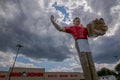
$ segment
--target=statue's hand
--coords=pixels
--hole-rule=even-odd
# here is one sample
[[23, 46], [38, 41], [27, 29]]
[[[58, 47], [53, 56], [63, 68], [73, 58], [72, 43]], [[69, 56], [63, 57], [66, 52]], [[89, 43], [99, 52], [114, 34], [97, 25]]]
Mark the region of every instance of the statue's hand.
[[52, 22], [56, 21], [54, 19], [54, 17], [55, 16], [51, 15], [51, 18], [50, 18]]
[[94, 36], [95, 37], [104, 35], [107, 31], [108, 30], [108, 26], [99, 19], [97, 19], [92, 21], [88, 24], [87, 25], [88, 34], [89, 38], [90, 36]]

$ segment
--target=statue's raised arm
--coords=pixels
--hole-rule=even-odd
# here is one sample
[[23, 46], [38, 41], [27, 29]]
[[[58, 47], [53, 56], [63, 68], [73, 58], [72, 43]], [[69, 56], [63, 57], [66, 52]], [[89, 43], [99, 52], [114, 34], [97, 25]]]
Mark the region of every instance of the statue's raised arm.
[[55, 28], [59, 31], [65, 32], [65, 31], [64, 27], [62, 27], [56, 23], [56, 22], [53, 15], [51, 15], [50, 19]]

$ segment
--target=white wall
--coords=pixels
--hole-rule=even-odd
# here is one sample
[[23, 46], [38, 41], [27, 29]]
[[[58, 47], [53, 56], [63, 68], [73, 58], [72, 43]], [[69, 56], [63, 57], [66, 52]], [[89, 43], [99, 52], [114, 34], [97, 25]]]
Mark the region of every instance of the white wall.
[[108, 76], [102, 76], [98, 78], [101, 80], [117, 80], [115, 76], [111, 75], [106, 75]]

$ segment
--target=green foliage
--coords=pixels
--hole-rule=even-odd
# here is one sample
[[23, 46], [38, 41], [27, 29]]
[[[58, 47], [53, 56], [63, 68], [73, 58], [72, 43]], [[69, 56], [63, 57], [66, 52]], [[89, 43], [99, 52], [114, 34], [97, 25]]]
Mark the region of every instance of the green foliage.
[[114, 71], [113, 71], [105, 67], [101, 68], [100, 71], [97, 72], [98, 76], [101, 76], [112, 75], [116, 76], [117, 80], [120, 80], [120, 63], [116, 65], [114, 69], [116, 70]]
[[117, 73], [117, 77], [116, 75], [117, 80], [120, 80], [120, 63], [119, 63], [114, 67], [116, 68], [114, 68]]
[[120, 80], [120, 74], [118, 77], [117, 75], [117, 80]]
[[120, 74], [120, 63], [115, 66], [115, 70], [118, 74], [119, 76]]
[[97, 72], [98, 76], [102, 76], [111, 75], [115, 75], [116, 77], [116, 73], [113, 71], [107, 68], [103, 67], [102, 69], [101, 67], [101, 70]]

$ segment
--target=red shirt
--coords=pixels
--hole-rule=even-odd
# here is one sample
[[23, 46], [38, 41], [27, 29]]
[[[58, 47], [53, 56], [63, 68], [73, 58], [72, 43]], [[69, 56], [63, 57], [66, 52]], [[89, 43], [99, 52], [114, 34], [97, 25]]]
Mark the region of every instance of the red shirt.
[[65, 32], [69, 33], [73, 36], [75, 40], [80, 39], [87, 39], [87, 33], [88, 35], [87, 30], [87, 29], [81, 25], [82, 26], [74, 26], [76, 25], [72, 26], [65, 27]]

